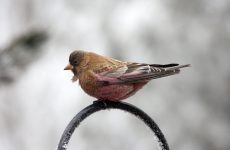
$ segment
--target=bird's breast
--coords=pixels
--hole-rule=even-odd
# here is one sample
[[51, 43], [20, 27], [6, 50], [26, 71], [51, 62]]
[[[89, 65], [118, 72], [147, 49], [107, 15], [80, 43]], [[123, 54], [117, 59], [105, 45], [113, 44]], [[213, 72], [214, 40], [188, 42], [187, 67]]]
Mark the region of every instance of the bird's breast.
[[93, 96], [99, 99], [104, 100], [118, 101], [123, 99], [128, 95], [134, 90], [133, 85], [109, 85], [105, 86], [102, 86], [97, 88], [96, 91]]
[[119, 84], [115, 85], [104, 85], [98, 84], [97, 79], [97, 78], [92, 75], [88, 74], [79, 77], [79, 82], [82, 89], [88, 94], [98, 99], [105, 100], [110, 100], [115, 101], [120, 99], [123, 97], [124, 97], [132, 91], [133, 91], [133, 85], [129, 84], [130, 85], [123, 85]]
[[96, 79], [93, 75], [92, 76], [90, 72], [85, 72], [87, 73], [81, 73], [83, 74], [79, 75], [79, 83], [81, 87], [87, 94], [92, 95], [90, 94], [95, 93], [95, 89], [97, 86]]

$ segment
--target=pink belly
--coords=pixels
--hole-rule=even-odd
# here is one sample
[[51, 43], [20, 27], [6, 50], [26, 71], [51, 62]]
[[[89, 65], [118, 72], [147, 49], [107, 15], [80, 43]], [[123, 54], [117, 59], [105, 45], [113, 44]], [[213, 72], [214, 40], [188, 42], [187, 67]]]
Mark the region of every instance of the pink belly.
[[133, 86], [131, 85], [110, 85], [108, 86], [104, 86], [97, 89], [97, 91], [94, 96], [99, 99], [102, 100], [109, 100], [116, 101], [121, 99], [127, 95], [132, 91], [133, 91]]
[[140, 83], [138, 84], [121, 85], [115, 85], [103, 86], [97, 89], [93, 96], [101, 100], [105, 100], [118, 101], [127, 98], [132, 95], [136, 93], [136, 91], [137, 91], [147, 83]]

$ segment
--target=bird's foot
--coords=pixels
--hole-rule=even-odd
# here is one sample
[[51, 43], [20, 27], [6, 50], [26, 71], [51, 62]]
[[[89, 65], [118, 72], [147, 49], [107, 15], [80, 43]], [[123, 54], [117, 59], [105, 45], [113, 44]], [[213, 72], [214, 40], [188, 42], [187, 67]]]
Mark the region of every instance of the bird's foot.
[[107, 102], [105, 101], [108, 101], [103, 99], [99, 99], [95, 101], [94, 100], [93, 104], [97, 104], [98, 103], [103, 105], [105, 109], [106, 107], [107, 109]]

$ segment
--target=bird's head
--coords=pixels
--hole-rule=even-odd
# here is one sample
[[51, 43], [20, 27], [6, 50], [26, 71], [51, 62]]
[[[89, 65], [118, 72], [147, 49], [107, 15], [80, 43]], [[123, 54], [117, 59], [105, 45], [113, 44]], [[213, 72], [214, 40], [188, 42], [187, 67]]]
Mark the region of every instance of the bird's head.
[[78, 50], [74, 51], [70, 54], [69, 59], [69, 64], [63, 69], [66, 70], [70, 70], [72, 71], [74, 75], [72, 79], [74, 81], [78, 80], [79, 73], [80, 69], [80, 65], [83, 60], [85, 53], [85, 52], [81, 50]]

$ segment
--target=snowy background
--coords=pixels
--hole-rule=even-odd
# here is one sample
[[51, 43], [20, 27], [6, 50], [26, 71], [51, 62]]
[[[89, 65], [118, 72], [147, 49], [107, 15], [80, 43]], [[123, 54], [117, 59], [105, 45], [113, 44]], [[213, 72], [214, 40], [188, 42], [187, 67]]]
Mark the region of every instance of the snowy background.
[[[55, 150], [62, 133], [68, 123], [76, 113], [91, 103], [95, 99], [85, 94], [77, 84], [70, 81], [72, 73], [62, 70], [68, 62], [69, 54], [76, 49], [82, 49], [123, 60], [150, 63], [168, 63], [175, 62], [183, 64], [191, 63], [193, 67], [185, 69], [178, 75], [153, 81], [146, 86], [134, 96], [125, 101], [142, 109], [157, 122], [165, 135], [172, 150], [230, 150], [230, 144], [230, 48], [230, 1], [226, 0], [134, 0], [70, 0], [66, 1], [62, 0], [51, 1], [41, 0], [0, 0], [0, 144], [2, 150]], [[156, 143], [150, 130], [141, 122], [133, 116], [118, 110], [102, 111], [91, 116], [80, 125], [71, 139], [69, 147], [70, 150], [79, 149], [86, 150], [95, 149], [126, 150], [130, 149], [139, 150], [157, 149]]]

